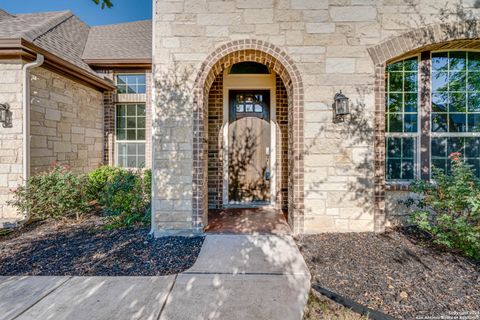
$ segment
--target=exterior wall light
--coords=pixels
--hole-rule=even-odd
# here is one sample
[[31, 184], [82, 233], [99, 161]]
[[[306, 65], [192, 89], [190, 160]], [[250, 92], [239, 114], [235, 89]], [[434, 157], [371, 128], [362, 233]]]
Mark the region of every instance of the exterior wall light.
[[11, 127], [11, 115], [10, 108], [8, 104], [0, 104], [0, 122], [4, 128]]
[[347, 97], [340, 91], [341, 92], [335, 94], [334, 99], [333, 109], [334, 113], [334, 118], [337, 122], [339, 120], [343, 120], [344, 116], [350, 114], [349, 105], [349, 98]]

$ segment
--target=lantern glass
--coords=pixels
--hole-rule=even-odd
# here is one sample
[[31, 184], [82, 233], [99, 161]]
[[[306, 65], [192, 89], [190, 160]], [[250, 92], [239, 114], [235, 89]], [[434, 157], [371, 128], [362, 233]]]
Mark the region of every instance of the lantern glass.
[[6, 120], [7, 112], [6, 108], [2, 105], [1, 107], [0, 105], [0, 123], [6, 123]]
[[337, 107], [337, 114], [342, 115], [348, 114], [348, 100], [346, 99], [342, 99], [338, 102]]
[[335, 115], [337, 116], [341, 116], [349, 114], [349, 98], [342, 94], [341, 90], [340, 93], [335, 94]]

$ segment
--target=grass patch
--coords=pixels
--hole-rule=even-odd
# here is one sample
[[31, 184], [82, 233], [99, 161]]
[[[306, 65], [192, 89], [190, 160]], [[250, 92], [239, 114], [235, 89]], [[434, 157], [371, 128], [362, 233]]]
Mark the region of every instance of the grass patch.
[[304, 316], [303, 320], [365, 320], [369, 318], [364, 317], [341, 305], [334, 302], [311, 289], [309, 296], [307, 304], [305, 308]]

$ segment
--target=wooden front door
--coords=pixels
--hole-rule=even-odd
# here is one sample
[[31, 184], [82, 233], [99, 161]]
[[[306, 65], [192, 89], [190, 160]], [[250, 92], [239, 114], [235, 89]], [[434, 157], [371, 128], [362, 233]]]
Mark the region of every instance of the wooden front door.
[[266, 90], [247, 91], [229, 90], [229, 116], [228, 139], [228, 196], [230, 204], [262, 204], [270, 202], [270, 180], [271, 170], [270, 158], [271, 146], [270, 111], [270, 92]]

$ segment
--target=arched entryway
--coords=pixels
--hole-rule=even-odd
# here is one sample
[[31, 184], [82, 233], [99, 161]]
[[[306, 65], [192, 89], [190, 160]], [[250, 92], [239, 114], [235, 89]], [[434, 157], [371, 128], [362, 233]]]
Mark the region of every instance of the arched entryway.
[[[215, 145], [219, 145], [221, 139], [219, 135], [224, 117], [223, 109], [225, 97], [223, 93], [223, 78], [233, 65], [244, 62], [254, 62], [267, 67], [275, 82], [273, 95], [276, 99], [272, 105], [279, 105], [277, 97], [284, 92], [285, 116], [288, 120], [282, 134], [282, 127], [278, 126], [275, 131], [280, 130], [280, 134], [286, 138], [285, 150], [289, 161], [284, 164], [288, 168], [287, 181], [283, 186], [280, 178], [275, 184], [276, 194], [280, 195], [277, 199], [283, 199], [288, 208], [288, 221], [294, 233], [301, 233], [303, 228], [304, 195], [303, 185], [303, 88], [300, 73], [288, 55], [279, 48], [264, 41], [250, 40], [238, 40], [223, 45], [213, 52], [203, 63], [195, 83], [194, 92], [194, 138], [193, 161], [193, 220], [194, 228], [204, 228], [208, 222], [208, 208], [215, 206], [224, 206], [225, 197], [220, 198], [218, 190], [216, 199], [212, 193], [216, 193], [214, 185], [209, 198], [209, 168], [216, 166], [225, 168], [224, 158], [220, 159], [214, 153], [208, 154]], [[262, 87], [252, 87], [248, 88], [255, 97], [255, 89], [260, 98]], [[218, 108], [218, 113], [212, 117], [212, 108]], [[281, 200], [276, 200], [275, 206], [282, 206]], [[219, 93], [211, 95], [212, 91]], [[212, 119], [220, 120], [216, 123]], [[282, 189], [286, 192], [282, 196]], [[219, 176], [225, 176], [224, 172]], [[276, 173], [277, 177], [282, 174]]]

